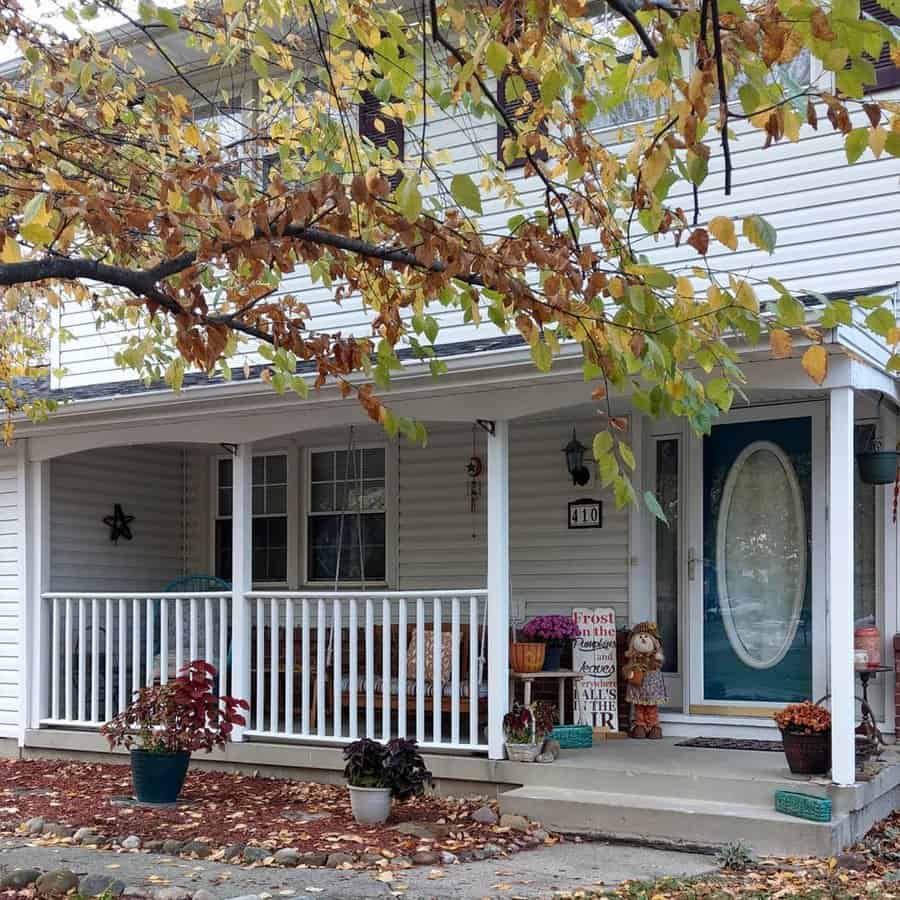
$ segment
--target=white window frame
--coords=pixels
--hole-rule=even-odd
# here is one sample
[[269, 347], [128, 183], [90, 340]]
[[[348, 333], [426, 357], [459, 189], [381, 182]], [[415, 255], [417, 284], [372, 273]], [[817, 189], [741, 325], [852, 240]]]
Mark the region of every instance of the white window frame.
[[[365, 580], [366, 588], [392, 588], [398, 585], [398, 494], [398, 450], [396, 442], [380, 441], [354, 442], [353, 450], [383, 449], [385, 456], [385, 577], [383, 581]], [[328, 452], [346, 452], [347, 444], [326, 443], [319, 445], [311, 445], [303, 448], [301, 474], [303, 486], [299, 542], [300, 568], [304, 587], [322, 590], [328, 583], [320, 580], [312, 582], [309, 577], [309, 558], [308, 541], [311, 510], [311, 457], [313, 453]], [[340, 579], [339, 586], [352, 588], [361, 586], [363, 582]]]
[[[298, 584], [297, 572], [298, 540], [298, 520], [299, 508], [297, 500], [300, 483], [298, 468], [298, 455], [295, 447], [278, 446], [259, 450], [252, 454], [254, 459], [269, 456], [282, 456], [286, 457], [287, 473], [286, 500], [287, 538], [286, 581], [253, 581], [253, 589], [295, 589]], [[219, 462], [224, 460], [233, 461], [233, 456], [226, 452], [212, 456], [213, 463], [210, 469], [210, 517], [212, 525], [209, 538], [209, 550], [210, 570], [214, 575], [216, 564], [216, 523], [220, 520], [231, 521], [232, 516], [220, 516], [218, 510], [218, 486]]]

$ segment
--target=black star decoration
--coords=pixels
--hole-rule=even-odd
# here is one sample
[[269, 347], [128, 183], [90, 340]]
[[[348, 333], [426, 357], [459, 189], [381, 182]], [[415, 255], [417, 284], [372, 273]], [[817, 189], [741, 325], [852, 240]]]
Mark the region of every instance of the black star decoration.
[[120, 504], [116, 503], [114, 506], [114, 515], [103, 517], [103, 523], [110, 527], [110, 540], [117, 544], [120, 536], [128, 540], [132, 540], [133, 536], [130, 528], [130, 524], [136, 517], [125, 514]]

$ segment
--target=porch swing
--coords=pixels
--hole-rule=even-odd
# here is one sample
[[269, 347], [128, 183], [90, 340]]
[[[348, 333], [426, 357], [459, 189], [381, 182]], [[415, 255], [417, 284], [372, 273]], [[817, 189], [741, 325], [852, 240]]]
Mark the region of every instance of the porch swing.
[[[366, 547], [363, 535], [364, 477], [362, 455], [355, 442], [355, 429], [351, 424], [348, 433], [344, 479], [347, 500], [354, 498], [353, 510], [345, 500], [339, 513], [333, 589], [336, 593], [341, 590], [346, 524], [349, 516], [355, 516], [360, 592], [366, 592]], [[460, 623], [459, 678], [459, 712], [461, 716], [470, 713], [471, 704], [475, 703], [480, 714], [487, 711], [487, 689], [485, 677], [486, 610], [478, 630], [477, 680], [477, 698], [470, 697], [467, 645], [471, 638], [470, 625]], [[374, 709], [384, 710], [384, 679], [388, 678], [391, 709], [399, 709], [402, 702], [412, 712], [417, 705], [415, 663], [407, 666], [406, 697], [400, 698], [399, 669], [385, 673], [382, 669], [383, 654], [376, 639], [373, 644], [375, 658], [371, 667], [374, 674], [372, 689]], [[442, 684], [436, 688], [433, 682], [434, 621], [426, 629], [422, 648], [425, 672], [424, 711], [433, 714], [437, 702], [442, 713], [451, 713], [453, 705], [450, 664], [441, 664]], [[389, 636], [384, 634], [384, 625], [374, 627], [376, 632], [381, 631], [381, 641], [391, 640], [391, 659], [396, 667], [400, 653], [405, 654], [410, 664], [418, 649], [415, 623], [407, 625], [406, 634], [399, 634], [399, 625], [391, 623]], [[336, 639], [343, 640], [344, 628], [336, 638], [333, 621], [328, 630], [324, 678], [330, 696], [334, 688], [334, 644]], [[361, 652], [356, 675], [356, 710], [365, 710], [369, 687], [366, 682], [366, 660]], [[349, 710], [351, 705], [349, 668], [339, 674], [342, 706]], [[441, 622], [441, 657], [448, 657], [452, 652], [450, 622]], [[359, 634], [352, 635], [347, 628], [347, 641], [359, 640]], [[349, 660], [348, 648], [342, 648], [342, 659]]]

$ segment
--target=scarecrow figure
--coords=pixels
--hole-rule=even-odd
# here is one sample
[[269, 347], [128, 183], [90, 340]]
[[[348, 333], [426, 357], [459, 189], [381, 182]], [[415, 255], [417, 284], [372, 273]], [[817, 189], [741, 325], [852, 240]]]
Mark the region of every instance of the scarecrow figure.
[[629, 635], [625, 657], [627, 661], [622, 671], [627, 685], [625, 698], [632, 706], [632, 723], [630, 733], [631, 738], [662, 739], [662, 730], [659, 724], [659, 706], [668, 700], [662, 669], [664, 658], [656, 622], [643, 622], [634, 626]]

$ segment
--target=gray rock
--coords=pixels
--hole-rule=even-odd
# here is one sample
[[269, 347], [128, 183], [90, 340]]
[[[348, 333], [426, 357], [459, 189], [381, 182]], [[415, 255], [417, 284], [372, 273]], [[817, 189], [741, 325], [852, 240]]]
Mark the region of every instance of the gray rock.
[[529, 828], [529, 821], [523, 816], [512, 814], [503, 814], [500, 818], [500, 826], [516, 831], [527, 832]]
[[322, 867], [326, 866], [328, 859], [328, 854], [320, 852], [304, 852], [299, 855], [298, 865], [303, 865], [311, 867]]
[[300, 860], [300, 852], [295, 848], [283, 848], [275, 852], [274, 857], [275, 864], [286, 866], [296, 866]]
[[211, 891], [201, 888], [193, 893], [192, 900], [215, 900], [215, 896]]
[[122, 896], [124, 898], [134, 898], [134, 900], [147, 900], [153, 895], [146, 889], [137, 885], [127, 885], [124, 890]]
[[440, 823], [428, 822], [414, 822], [413, 821], [400, 823], [392, 829], [404, 834], [409, 835], [428, 840], [437, 840], [445, 838], [450, 834], [451, 829], [449, 825]]
[[33, 884], [41, 877], [42, 873], [40, 870], [31, 868], [19, 868], [7, 873], [0, 878], [0, 888], [15, 888], [20, 889], [28, 887]]
[[137, 835], [130, 835], [121, 841], [121, 846], [127, 850], [135, 850], [140, 849], [142, 841]]
[[313, 821], [329, 817], [329, 813], [319, 812], [315, 812], [299, 809], [301, 810], [286, 810], [281, 814], [283, 818], [293, 821], [303, 823]]
[[371, 865], [385, 864], [389, 861], [379, 853], [372, 852], [362, 853], [359, 858], [361, 862]]
[[240, 895], [236, 897], [229, 898], [229, 900], [260, 900], [259, 895], [255, 894], [249, 894], [245, 895]]
[[437, 852], [428, 850], [424, 850], [413, 853], [412, 860], [413, 864], [418, 865], [437, 865], [441, 860], [441, 855]]
[[488, 806], [482, 806], [470, 815], [473, 820], [482, 824], [491, 825], [496, 824], [498, 820], [497, 814]]
[[401, 869], [411, 868], [413, 864], [411, 859], [408, 857], [402, 856], [398, 856], [390, 860], [390, 868]]
[[63, 895], [76, 888], [79, 882], [78, 876], [68, 869], [58, 869], [44, 874], [37, 879], [36, 889], [39, 896], [52, 896]]
[[454, 853], [445, 850], [441, 852], [441, 864], [446, 866], [447, 865], [451, 865], [458, 862], [459, 858]]
[[538, 829], [533, 832], [533, 837], [537, 839], [541, 842], [546, 841], [550, 836], [546, 830], [542, 829]]
[[867, 858], [861, 854], [849, 853], [842, 853], [836, 857], [837, 868], [840, 868], [855, 871], [866, 871], [872, 866]]
[[900, 869], [890, 871], [884, 874], [883, 879], [884, 881], [892, 883], [900, 882]]
[[552, 739], [546, 740], [542, 749], [542, 754], [550, 754], [554, 759], [559, 757], [561, 750], [559, 741]]
[[155, 889], [152, 894], [153, 900], [190, 900], [191, 896], [191, 892], [184, 887], [176, 886], [168, 886]]
[[262, 861], [271, 855], [271, 851], [264, 848], [252, 846], [246, 846], [243, 850], [242, 855], [244, 860], [249, 863]]
[[84, 897], [93, 897], [103, 895], [118, 897], [122, 895], [126, 887], [125, 883], [108, 875], [94, 873], [83, 876], [78, 883], [78, 893]]
[[189, 841], [182, 846], [180, 852], [186, 854], [193, 854], [200, 858], [208, 858], [212, 853], [212, 849], [209, 844], [201, 841]]
[[[173, 839], [167, 839], [162, 842], [161, 848], [163, 853], [175, 855], [181, 852], [184, 842]], [[243, 845], [240, 845], [240, 853], [243, 849]]]
[[334, 852], [328, 855], [325, 865], [329, 868], [336, 868], [341, 865], [354, 863], [357, 859], [351, 854], [340, 852]]
[[497, 845], [492, 843], [488, 843], [484, 845], [483, 850], [487, 858], [492, 858], [503, 854], [503, 849]]
[[71, 837], [75, 834], [75, 829], [66, 825], [58, 823], [44, 823], [41, 834], [54, 837]]
[[25, 829], [29, 835], [36, 835], [41, 834], [45, 823], [43, 817], [38, 816], [30, 819], [25, 822]]
[[[242, 843], [236, 843], [226, 846], [224, 853], [224, 860], [231, 860], [242, 856], [246, 845]], [[178, 843], [178, 850], [167, 850], [164, 852], [175, 853], [180, 852], [181, 842], [171, 842], [167, 841], [166, 846], [170, 843]]]
[[83, 827], [76, 830], [73, 835], [73, 839], [75, 843], [88, 845], [101, 843], [102, 836], [96, 833], [93, 829], [87, 827]]

